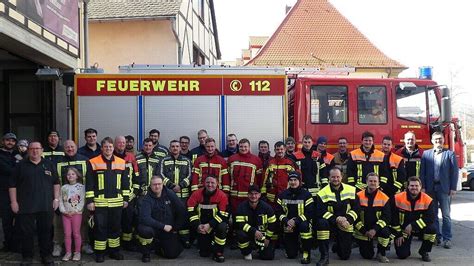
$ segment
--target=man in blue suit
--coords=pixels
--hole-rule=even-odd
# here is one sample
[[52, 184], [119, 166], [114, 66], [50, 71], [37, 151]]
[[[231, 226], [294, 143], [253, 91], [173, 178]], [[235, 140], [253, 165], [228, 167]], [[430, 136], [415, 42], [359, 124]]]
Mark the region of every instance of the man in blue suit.
[[[431, 141], [433, 145], [433, 149], [428, 150], [423, 153], [421, 161], [420, 177], [424, 189], [433, 199], [435, 207], [435, 224], [438, 236], [437, 243], [441, 243], [442, 238], [444, 248], [450, 249], [452, 245], [451, 242], [452, 237], [450, 212], [451, 198], [455, 195], [458, 179], [458, 171], [459, 171], [455, 154], [450, 150], [443, 148], [444, 140], [444, 135], [440, 132], [434, 132], [431, 138]], [[442, 217], [442, 229], [440, 229], [438, 218], [438, 209], [441, 209]]]

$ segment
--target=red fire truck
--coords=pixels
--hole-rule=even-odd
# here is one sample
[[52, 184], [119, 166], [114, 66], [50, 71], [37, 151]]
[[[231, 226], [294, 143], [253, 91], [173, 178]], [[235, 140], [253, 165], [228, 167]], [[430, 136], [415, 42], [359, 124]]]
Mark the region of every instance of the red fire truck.
[[448, 88], [428, 79], [374, 78], [355, 78], [340, 70], [299, 69], [203, 66], [169, 66], [133, 65], [121, 67], [119, 74], [77, 74], [75, 80], [75, 135], [78, 140], [80, 131], [89, 127], [97, 128], [101, 135], [132, 134], [141, 142], [151, 128], [157, 128], [162, 131], [161, 140], [163, 144], [182, 135], [194, 136], [199, 129], [206, 128], [210, 136], [214, 137], [221, 149], [225, 149], [225, 138], [228, 133], [236, 133], [239, 138], [250, 138], [254, 152], [258, 141], [264, 139], [272, 143], [291, 135], [299, 142], [305, 134], [309, 134], [316, 138], [320, 136], [327, 136], [330, 151], [336, 151], [338, 137], [347, 137], [350, 149], [360, 146], [362, 132], [368, 130], [375, 134], [375, 142], [379, 148], [384, 135], [392, 136], [395, 145], [402, 145], [404, 133], [412, 130], [416, 135], [418, 145], [425, 149], [431, 147], [430, 136], [433, 131], [443, 131], [446, 141], [446, 146], [455, 151], [460, 167], [464, 161], [464, 148], [459, 121], [451, 116], [451, 108]]

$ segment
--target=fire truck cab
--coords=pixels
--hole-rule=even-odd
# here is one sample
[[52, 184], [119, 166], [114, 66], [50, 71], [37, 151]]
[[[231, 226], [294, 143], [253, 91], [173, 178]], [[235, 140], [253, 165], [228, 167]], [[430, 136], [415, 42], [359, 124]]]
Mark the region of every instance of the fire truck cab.
[[445, 136], [445, 146], [455, 151], [460, 166], [462, 166], [464, 145], [460, 133], [460, 126], [457, 119], [451, 119], [451, 107], [448, 87], [439, 85], [434, 81], [426, 79], [375, 78], [328, 77], [320, 76], [299, 76], [290, 82], [288, 93], [289, 134], [294, 136], [297, 141], [301, 141], [303, 136], [308, 134], [314, 137], [323, 136], [328, 137], [328, 149], [332, 152], [336, 151], [339, 137], [347, 138], [349, 145], [349, 149], [357, 148], [361, 143], [361, 136], [364, 131], [369, 131], [375, 134], [375, 146], [379, 149], [384, 136], [391, 136], [395, 146], [403, 146], [404, 133], [412, 130], [416, 136], [418, 145], [425, 150], [432, 147], [430, 137], [434, 131], [442, 131]]

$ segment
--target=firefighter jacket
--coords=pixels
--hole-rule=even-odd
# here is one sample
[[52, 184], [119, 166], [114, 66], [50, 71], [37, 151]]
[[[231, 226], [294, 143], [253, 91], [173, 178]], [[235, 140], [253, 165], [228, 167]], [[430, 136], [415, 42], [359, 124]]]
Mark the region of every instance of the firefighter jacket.
[[207, 153], [206, 152], [205, 145], [199, 145], [191, 150], [192, 162], [194, 162], [198, 157], [203, 155]]
[[350, 156], [347, 165], [347, 184], [354, 186], [359, 190], [364, 190], [366, 187], [366, 178], [367, 174], [373, 172], [379, 175], [380, 179], [387, 176], [387, 171], [384, 166], [383, 162], [385, 154], [378, 150], [376, 150], [374, 146], [366, 153], [362, 146], [358, 149], [354, 150], [350, 152]]
[[58, 162], [56, 166], [57, 166], [57, 171], [60, 178], [60, 185], [67, 184], [67, 169], [71, 167], [73, 167], [79, 171], [82, 175], [82, 182], [85, 186], [86, 183], [87, 167], [88, 158], [82, 155], [77, 153], [76, 155], [72, 156], [71, 157], [66, 155], [61, 158]]
[[318, 191], [323, 187], [328, 184], [329, 171], [334, 165], [334, 156], [330, 154], [325, 151], [322, 153], [312, 149], [311, 150], [307, 150], [303, 148], [301, 151], [296, 152], [293, 154], [296, 159], [296, 162], [300, 167], [302, 173], [303, 181], [303, 186], [315, 197]]
[[353, 226], [358, 216], [358, 207], [355, 202], [356, 194], [356, 188], [350, 185], [345, 184], [341, 183], [340, 187], [337, 189], [333, 188], [333, 186], [329, 185], [320, 190], [317, 195], [316, 200], [316, 218], [322, 218], [328, 220], [330, 224], [335, 225], [337, 217], [342, 216], [346, 218], [351, 225], [349, 228], [345, 229], [339, 228], [342, 230], [349, 232], [353, 232]]
[[65, 155], [63, 147], [60, 145], [58, 145], [55, 149], [51, 148], [47, 143], [44, 147], [44, 151], [43, 152], [42, 157], [51, 161], [55, 164], [57, 164], [60, 160], [61, 162], [62, 157]]
[[240, 204], [239, 205], [236, 212], [236, 230], [242, 230], [250, 234], [253, 236], [257, 230], [265, 234], [266, 239], [270, 239], [278, 228], [277, 220], [272, 207], [260, 199], [255, 209], [251, 208], [249, 201], [245, 201]]
[[133, 193], [136, 197], [141, 194], [146, 194], [148, 188], [150, 184], [150, 181], [156, 168], [158, 167], [161, 158], [153, 152], [149, 156], [143, 151], [136, 155], [136, 160], [138, 169], [138, 173], [136, 173], [136, 177], [132, 185], [133, 189]]
[[138, 218], [139, 224], [149, 226], [155, 229], [163, 230], [165, 225], [171, 225], [174, 231], [180, 230], [186, 222], [186, 208], [182, 202], [173, 191], [165, 187], [163, 187], [160, 198], [148, 188], [148, 192], [139, 203], [139, 208], [138, 206], [139, 213]]
[[153, 151], [157, 157], [158, 156], [161, 159], [167, 156], [168, 154], [168, 149], [164, 146], [158, 143], [154, 146]]
[[405, 167], [403, 158], [399, 156], [394, 153], [390, 152], [389, 154], [384, 156], [384, 168], [389, 170], [385, 176], [380, 176], [380, 186], [385, 193], [390, 197], [392, 197], [397, 193], [403, 191], [404, 184], [405, 184], [407, 179]]
[[286, 157], [281, 158], [275, 157], [269, 161], [268, 166], [265, 170], [263, 181], [263, 185], [261, 190], [262, 194], [266, 197], [269, 202], [275, 202], [278, 195], [282, 192], [288, 188], [288, 173], [291, 171], [296, 171], [297, 167], [294, 161]]
[[157, 174], [163, 177], [163, 183], [167, 188], [173, 189], [178, 184], [182, 191], [176, 193], [179, 198], [187, 199], [190, 195], [189, 191], [190, 187], [191, 169], [192, 169], [190, 160], [183, 155], [179, 154], [177, 158], [171, 155], [164, 157], [159, 164], [155, 171]]
[[421, 158], [424, 150], [420, 148], [419, 148], [417, 144], [415, 144], [415, 151], [411, 153], [404, 147], [398, 149], [395, 153], [400, 156], [403, 157], [404, 161], [404, 166], [406, 170], [406, 176], [408, 177], [415, 176], [419, 177], [420, 175]]
[[102, 154], [89, 160], [87, 167], [86, 198], [86, 203], [88, 204], [94, 202], [96, 207], [123, 207], [123, 200], [128, 202], [130, 191], [129, 178], [125, 160], [113, 155], [109, 161]]
[[392, 202], [392, 227], [395, 232], [395, 236], [399, 237], [403, 236], [403, 231], [410, 223], [414, 231], [419, 231], [434, 223], [435, 215], [434, 217], [435, 211], [432, 198], [428, 194], [421, 192], [416, 198], [412, 199], [407, 191], [395, 194], [395, 198]]
[[188, 200], [187, 204], [189, 216], [189, 220], [191, 224], [191, 228], [196, 228], [199, 224], [203, 224], [210, 223], [211, 228], [215, 228], [219, 224], [223, 222], [227, 223], [229, 215], [226, 210], [227, 210], [228, 201], [227, 196], [224, 192], [219, 189], [217, 189], [211, 193], [204, 188], [198, 190], [193, 192], [191, 196]]
[[206, 153], [206, 154], [200, 156], [194, 161], [193, 165], [193, 169], [191, 181], [191, 191], [195, 191], [204, 186], [205, 181], [208, 176], [213, 176], [217, 177], [219, 188], [220, 189], [229, 194], [230, 188], [230, 178], [228, 172], [228, 166], [226, 160], [222, 157], [216, 153], [210, 155]]
[[343, 153], [337, 152], [333, 154], [334, 158], [334, 165], [340, 167], [340, 168], [342, 171], [342, 181], [343, 183], [347, 183], [347, 164], [350, 156], [349, 152]]
[[355, 236], [363, 237], [363, 240], [367, 240], [367, 237], [365, 237], [365, 233], [373, 228], [377, 232], [382, 229], [390, 226], [391, 218], [391, 208], [388, 196], [378, 189], [370, 194], [367, 189], [357, 192], [356, 200], [356, 204], [358, 207], [358, 217], [356, 221], [355, 226], [356, 231]]
[[295, 224], [297, 225], [302, 222], [307, 221], [311, 222], [314, 215], [314, 201], [312, 195], [308, 191], [304, 189], [300, 186], [300, 187], [293, 189], [294, 188], [289, 188], [285, 190], [279, 195], [278, 194], [277, 203], [276, 214], [282, 225], [286, 225], [289, 219], [295, 218]]
[[114, 155], [124, 160], [125, 160], [126, 164], [127, 170], [129, 173], [129, 179], [130, 191], [132, 191], [133, 183], [134, 183], [136, 179], [135, 177], [138, 173], [138, 167], [135, 156], [131, 153], [126, 152], [120, 153], [114, 151]]
[[231, 181], [231, 186], [230, 193], [231, 197], [238, 198], [246, 198], [248, 195], [248, 189], [250, 185], [255, 184], [261, 187], [262, 183], [262, 163], [260, 159], [256, 156], [250, 153], [245, 154], [237, 153], [229, 158], [228, 161], [229, 173]]

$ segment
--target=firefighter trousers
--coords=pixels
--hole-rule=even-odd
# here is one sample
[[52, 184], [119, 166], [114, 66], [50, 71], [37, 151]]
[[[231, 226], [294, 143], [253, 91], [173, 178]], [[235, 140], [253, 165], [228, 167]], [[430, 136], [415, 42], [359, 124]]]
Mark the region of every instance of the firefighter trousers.
[[[210, 233], [204, 234], [197, 233], [197, 241], [198, 245], [199, 253], [201, 257], [207, 257], [211, 255], [211, 252], [216, 253], [223, 253], [226, 241], [227, 227], [227, 223], [221, 221], [214, 229], [213, 227]], [[193, 229], [197, 232], [197, 227]]]
[[[373, 239], [369, 240], [366, 236], [362, 236], [359, 232], [353, 234], [354, 235], [359, 246], [359, 251], [362, 257], [366, 259], [372, 259], [375, 254], [374, 252]], [[390, 245], [390, 230], [386, 227], [377, 232], [375, 236], [377, 240], [377, 253], [378, 253], [384, 256], [386, 255], [386, 250], [388, 250]]]
[[121, 225], [122, 207], [96, 207], [94, 215], [94, 250], [98, 253], [104, 253], [107, 248], [107, 243], [110, 252], [118, 252], [120, 247]]
[[312, 243], [312, 232], [311, 225], [309, 221], [303, 221], [296, 225], [292, 232], [288, 232], [284, 227], [283, 232], [283, 241], [287, 258], [291, 259], [296, 258], [300, 249], [300, 245], [296, 244], [299, 242], [299, 237], [301, 240], [301, 248], [303, 252], [310, 252]]
[[180, 255], [183, 250], [183, 246], [181, 244], [179, 239], [179, 235], [175, 232], [167, 232], [144, 225], [138, 225], [137, 230], [138, 238], [140, 245], [140, 249], [143, 254], [150, 254], [152, 248], [163, 257], [168, 259], [172, 259], [176, 258]]
[[[190, 245], [191, 243], [190, 227], [189, 222], [189, 214], [187, 211], [185, 214], [185, 221], [183, 225], [178, 232], [180, 241], [184, 245]], [[188, 198], [180, 198], [185, 207], [186, 205], [187, 207], [187, 202]]]
[[122, 244], [123, 246], [130, 245], [131, 245], [133, 237], [133, 233], [135, 226], [135, 212], [136, 200], [131, 200], [133, 201], [129, 202], [128, 207], [122, 210], [122, 218], [121, 222], [122, 234], [121, 238]]
[[317, 232], [317, 241], [318, 239], [321, 255], [324, 252], [328, 252], [327, 248], [329, 244], [330, 235], [332, 235], [335, 241], [335, 250], [337, 254], [340, 259], [345, 260], [349, 259], [351, 254], [352, 238], [353, 233], [351, 230], [345, 231], [342, 230], [335, 225], [330, 224], [328, 220], [321, 218], [318, 219], [316, 224]]
[[[422, 244], [419, 250], [419, 254], [428, 253], [426, 252], [431, 252], [432, 246], [435, 241], [436, 237], [436, 228], [434, 224], [431, 224], [426, 227], [420, 232], [423, 236], [423, 239]], [[408, 237], [405, 238], [403, 243], [402, 245], [398, 247], [395, 245], [396, 254], [399, 259], [405, 259], [411, 255], [411, 243], [413, 236], [413, 234]]]
[[263, 260], [273, 260], [275, 253], [274, 245], [271, 240], [267, 247], [263, 246], [264, 243], [255, 241], [255, 236], [248, 232], [242, 230], [238, 230], [236, 233], [238, 244], [241, 254], [245, 256], [252, 253], [252, 250], [256, 247], [258, 250], [259, 258]]

